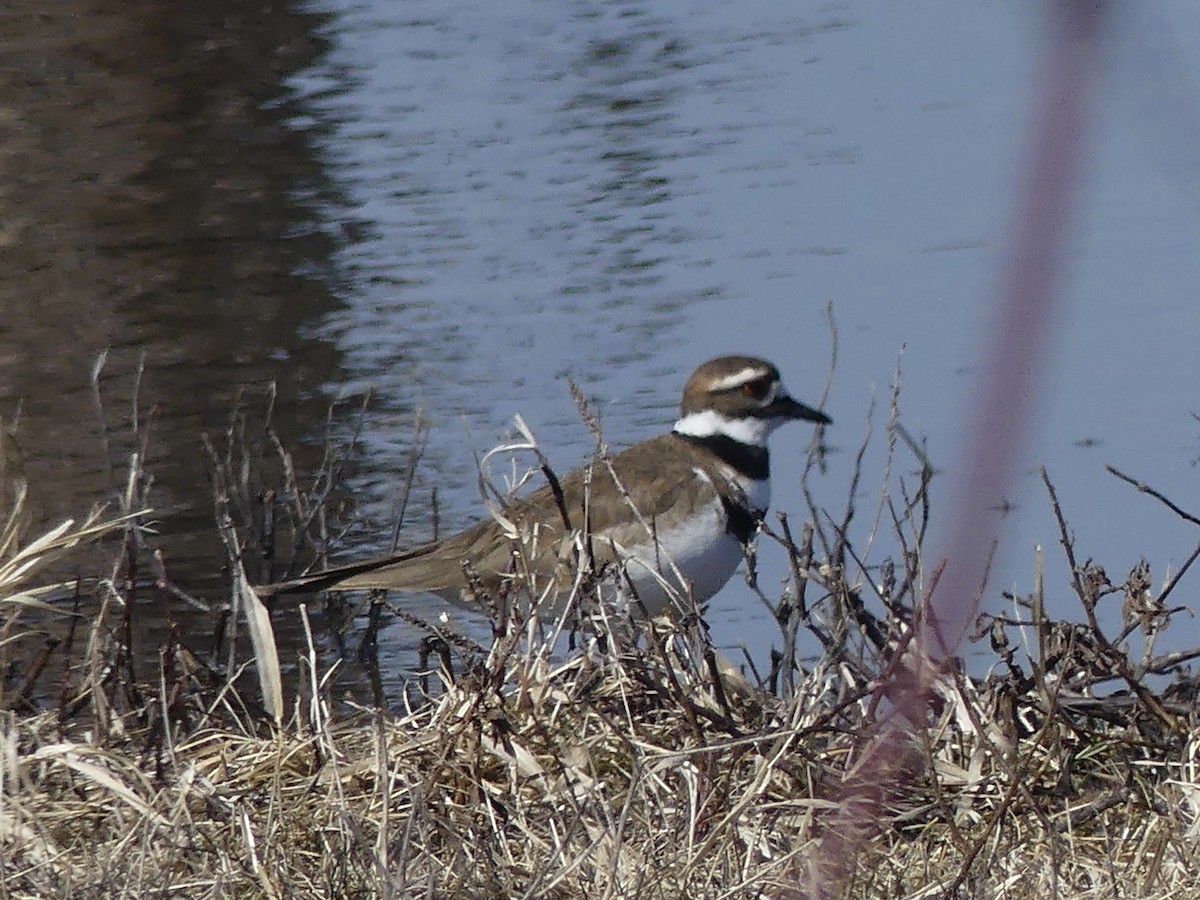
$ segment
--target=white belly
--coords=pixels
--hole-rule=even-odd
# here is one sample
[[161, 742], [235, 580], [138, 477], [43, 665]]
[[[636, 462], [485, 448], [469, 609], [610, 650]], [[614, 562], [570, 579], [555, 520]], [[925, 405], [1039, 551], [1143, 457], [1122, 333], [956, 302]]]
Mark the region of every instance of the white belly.
[[742, 545], [726, 530], [725, 513], [719, 501], [715, 501], [699, 515], [692, 517], [679, 527], [658, 530], [658, 542], [647, 541], [624, 549], [627, 573], [640, 599], [652, 616], [662, 613], [671, 601], [671, 590], [686, 599], [687, 589], [679, 580], [678, 574], [691, 586], [692, 595], [697, 603], [704, 603], [726, 584], [744, 557]]

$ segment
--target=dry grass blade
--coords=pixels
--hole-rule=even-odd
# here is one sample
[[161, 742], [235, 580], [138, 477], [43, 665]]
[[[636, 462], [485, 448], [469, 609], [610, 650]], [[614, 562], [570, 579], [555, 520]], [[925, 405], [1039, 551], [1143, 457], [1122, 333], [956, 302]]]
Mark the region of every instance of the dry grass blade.
[[[94, 748], [70, 742], [42, 746], [29, 757], [29, 762], [58, 762], [81, 775], [105, 793], [122, 801], [142, 816], [158, 825], [166, 826], [169, 822], [151, 806], [151, 802], [141, 797], [137, 791], [118, 778], [114, 772], [119, 768], [129, 769], [128, 761], [118, 758], [113, 766], [111, 754], [102, 754]], [[139, 771], [133, 770], [133, 778], [146, 793], [153, 793]], [[86, 756], [94, 756], [109, 763], [90, 761]]]
[[23, 592], [13, 594], [0, 598], [0, 609], [6, 606], [18, 606], [46, 613], [50, 613], [58, 615], [64, 613], [60, 607], [40, 599], [38, 595], [52, 595], [61, 593], [65, 588], [69, 587], [69, 583], [60, 583], [62, 584], [49, 585]]
[[264, 705], [268, 714], [276, 726], [281, 723], [284, 709], [283, 692], [283, 682], [274, 632], [268, 610], [247, 583], [244, 571], [239, 571], [238, 584], [247, 626], [251, 639], [255, 657], [256, 669]]
[[[276, 641], [269, 611], [251, 587], [243, 564], [239, 537], [220, 499], [217, 507], [223, 510], [217, 523], [225, 546], [230, 568], [233, 574], [234, 618], [236, 622], [236, 610], [241, 610], [251, 639], [263, 705], [273, 723], [278, 727], [283, 715], [283, 688]], [[233, 664], [232, 653], [229, 662]]]
[[11, 553], [0, 561], [0, 594], [9, 591], [14, 591], [37, 574], [55, 563], [65, 554], [80, 544], [114, 533], [124, 528], [131, 522], [150, 513], [149, 508], [107, 519], [102, 518], [102, 510], [98, 509], [90, 513], [82, 524], [76, 526], [74, 519], [68, 519], [39, 536], [29, 544], [19, 549], [12, 549], [14, 542], [7, 533], [0, 541]]
[[23, 512], [28, 490], [27, 486], [23, 481], [15, 484], [11, 500], [11, 508], [6, 515], [3, 526], [0, 530], [0, 560], [15, 552], [24, 530], [24, 519]]

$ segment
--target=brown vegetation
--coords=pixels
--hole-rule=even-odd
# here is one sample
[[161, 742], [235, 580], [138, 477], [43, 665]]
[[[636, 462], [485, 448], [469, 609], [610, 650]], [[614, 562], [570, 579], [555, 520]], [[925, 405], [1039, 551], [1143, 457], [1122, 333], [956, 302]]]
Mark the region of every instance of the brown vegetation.
[[[973, 649], [990, 655], [987, 666], [943, 666], [920, 727], [906, 728], [905, 751], [886, 761], [887, 781], [866, 792], [845, 790], [870, 748], [891, 728], [889, 692], [906, 689], [896, 669], [925, 586], [919, 553], [928, 516], [928, 466], [911, 482], [900, 477], [877, 509], [898, 547], [895, 558], [868, 566], [844, 539], [855, 513], [851, 504], [837, 523], [815, 510], [796, 538], [785, 516], [766, 530], [791, 560], [793, 582], [782, 598], [765, 597], [782, 634], [771, 671], [744, 676], [716, 655], [701, 620], [691, 615], [649, 624], [598, 617], [541, 623], [512, 596], [500, 599], [491, 646], [475, 650], [452, 635], [434, 635], [444, 660], [433, 686], [396, 699], [393, 712], [334, 701], [327, 662], [311, 645], [298, 672], [282, 673], [268, 648], [271, 621], [238, 573], [228, 621], [257, 630], [255, 658], [238, 661], [232, 639], [218, 660], [200, 661], [173, 635], [160, 647], [158, 672], [138, 678], [129, 662], [130, 620], [121, 596], [134, 588], [136, 560], [149, 553], [137, 460], [121, 514], [62, 526], [23, 546], [20, 479], [10, 478], [0, 549], [0, 653], [6, 664], [0, 704], [0, 896], [27, 897], [943, 897], [1198, 897], [1196, 687], [1187, 652], [1154, 655], [1154, 641], [1179, 611], [1168, 604], [1187, 567], [1156, 593], [1144, 565], [1115, 586], [1093, 562], [1078, 562], [1064, 519], [1061, 536], [1083, 614], [1081, 622], [1051, 619], [1041, 585], [1028, 597], [1009, 597], [1010, 613], [980, 617]], [[213, 456], [219, 525], [236, 571], [282, 533], [328, 539], [333, 461], [305, 491], [274, 437], [276, 492], [261, 491], [237, 427]], [[45, 567], [75, 542], [118, 535], [112, 570], [95, 585], [43, 585]], [[1095, 611], [1120, 597], [1123, 633], [1107, 635]], [[97, 612], [73, 613], [72, 601], [87, 591], [99, 597]], [[819, 647], [816, 660], [801, 661], [804, 641]], [[373, 598], [376, 615], [391, 608], [386, 598]]]

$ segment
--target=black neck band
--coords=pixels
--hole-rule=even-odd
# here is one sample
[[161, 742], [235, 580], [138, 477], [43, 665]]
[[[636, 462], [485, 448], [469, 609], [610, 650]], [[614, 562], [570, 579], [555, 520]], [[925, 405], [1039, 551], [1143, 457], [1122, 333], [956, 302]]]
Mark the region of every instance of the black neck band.
[[723, 434], [698, 436], [674, 432], [681, 438], [695, 445], [703, 447], [746, 478], [758, 481], [769, 479], [769, 454], [766, 447], [747, 444]]

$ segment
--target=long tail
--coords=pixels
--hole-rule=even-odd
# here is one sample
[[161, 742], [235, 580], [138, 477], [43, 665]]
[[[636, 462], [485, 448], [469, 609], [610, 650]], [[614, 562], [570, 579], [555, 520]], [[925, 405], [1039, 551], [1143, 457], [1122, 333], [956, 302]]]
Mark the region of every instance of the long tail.
[[262, 598], [295, 594], [313, 594], [331, 590], [352, 590], [358, 588], [353, 585], [342, 586], [343, 582], [362, 574], [412, 559], [430, 552], [436, 545], [428, 545], [404, 552], [384, 555], [355, 561], [286, 581], [254, 586], [255, 592]]

